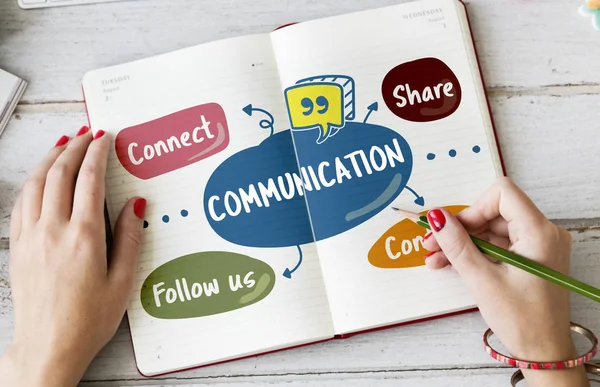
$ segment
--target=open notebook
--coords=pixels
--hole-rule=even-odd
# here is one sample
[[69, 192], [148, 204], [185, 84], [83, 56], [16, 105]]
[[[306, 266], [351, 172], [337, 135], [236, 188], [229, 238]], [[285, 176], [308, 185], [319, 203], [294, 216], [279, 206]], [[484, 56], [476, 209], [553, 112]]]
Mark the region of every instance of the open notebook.
[[27, 82], [5, 71], [0, 69], [0, 136], [6, 127], [10, 118], [27, 86]]
[[83, 82], [91, 128], [105, 130], [115, 137], [107, 179], [109, 216], [114, 223], [124, 203], [135, 194], [148, 199], [142, 252], [128, 314], [138, 369], [145, 375], [155, 375], [337, 337], [379, 327], [470, 309], [475, 305], [459, 277], [449, 270], [433, 272], [424, 267], [423, 230], [396, 215], [390, 205], [419, 212], [435, 206], [449, 206], [455, 212], [472, 202], [503, 172], [464, 6], [455, 0], [427, 0], [298, 24], [266, 34], [225, 40], [87, 73]]

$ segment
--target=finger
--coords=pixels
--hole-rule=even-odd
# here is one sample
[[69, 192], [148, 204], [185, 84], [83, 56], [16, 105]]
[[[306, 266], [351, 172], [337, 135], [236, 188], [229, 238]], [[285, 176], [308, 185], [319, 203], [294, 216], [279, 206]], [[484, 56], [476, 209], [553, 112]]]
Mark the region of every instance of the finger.
[[504, 218], [500, 217], [497, 217], [499, 218], [494, 219], [489, 222], [489, 230], [493, 233], [499, 236], [504, 238], [508, 238], [509, 236], [509, 230], [508, 223]]
[[[142, 198], [132, 198], [124, 207], [115, 226], [114, 243], [111, 259], [109, 266], [109, 277], [118, 296], [123, 296], [130, 293], [133, 286], [135, 270], [140, 251], [143, 225], [143, 221], [146, 205], [146, 200]], [[127, 297], [120, 297], [114, 296], [127, 302]]]
[[438, 243], [447, 258], [469, 285], [474, 286], [482, 281], [490, 279], [495, 275], [496, 267], [484, 257], [473, 243], [470, 236], [457, 218], [445, 209], [435, 209], [428, 212], [427, 216], [433, 232]]
[[500, 216], [491, 220], [482, 222], [479, 216], [475, 221], [469, 216], [471, 212], [464, 214], [465, 210], [456, 215], [457, 218], [465, 228], [471, 235], [476, 235], [487, 231], [491, 231], [501, 236], [508, 237], [509, 233], [508, 223], [505, 219]]
[[66, 146], [70, 139], [66, 136], [62, 136], [41, 163], [35, 169], [26, 182], [22, 190], [21, 197], [21, 231], [32, 227], [40, 218], [44, 193], [44, 188], [46, 183], [48, 172], [55, 162], [66, 148]]
[[9, 233], [10, 242], [9, 240], [11, 246], [18, 241], [19, 237], [21, 233], [22, 221], [22, 194], [19, 194], [15, 203], [13, 209], [11, 213], [10, 224], [10, 235]]
[[423, 247], [427, 250], [431, 252], [434, 252], [442, 250], [441, 249], [436, 239], [434, 234], [430, 230], [425, 236], [423, 242]]
[[[492, 233], [487, 232], [476, 236], [479, 238], [489, 242], [504, 249], [508, 249], [510, 245], [510, 241], [506, 238], [496, 235]], [[440, 269], [446, 265], [451, 265], [449, 260], [436, 242], [437, 250], [433, 251], [426, 256], [426, 264], [430, 257], [435, 257], [435, 261], [437, 261], [441, 264], [437, 265]], [[498, 263], [498, 260], [489, 256], [489, 255], [484, 254], [482, 255], [491, 262]]]
[[[481, 234], [477, 235], [477, 237], [486, 241], [494, 245], [502, 248], [508, 250], [511, 243], [508, 238], [497, 235], [490, 231], [488, 231]], [[485, 257], [492, 262], [497, 263], [499, 262], [499, 260], [484, 254]]]
[[47, 217], [50, 219], [70, 219], [72, 211], [73, 199], [76, 177], [79, 171], [92, 137], [88, 127], [84, 125], [77, 134], [77, 135], [69, 144], [66, 149], [58, 158], [49, 170], [44, 191], [44, 198], [42, 206], [42, 217]]
[[77, 178], [73, 202], [73, 209], [71, 219], [80, 218], [102, 219], [104, 215], [105, 185], [105, 179], [110, 141], [109, 136], [104, 131], [100, 130], [95, 133], [94, 139], [88, 148]]
[[[428, 268], [436, 269], [443, 268], [447, 266], [451, 266], [454, 270], [454, 268], [451, 263], [446, 256], [443, 251], [439, 251], [431, 253], [425, 257], [425, 262]], [[497, 264], [499, 261], [485, 254], [482, 255], [492, 263]], [[429, 262], [432, 257], [435, 259]]]
[[481, 234], [478, 234], [477, 237], [491, 243], [492, 244], [506, 250], [510, 247], [510, 241], [507, 237], [503, 237], [496, 234], [490, 231], [488, 231]]
[[[484, 227], [474, 228], [469, 228], [461, 221], [460, 213], [458, 213], [457, 218], [465, 228], [469, 234], [478, 236], [482, 234], [495, 234], [500, 238], [506, 238], [506, 243], [509, 243], [508, 236], [508, 223], [502, 218], [497, 218], [488, 223]], [[441, 250], [432, 232], [428, 232], [423, 239], [423, 247], [427, 250], [432, 252]]]
[[[535, 229], [548, 220], [543, 214], [535, 205], [527, 195], [508, 178], [501, 178], [473, 205], [461, 212], [459, 219], [470, 229], [475, 229], [486, 226], [485, 224], [499, 217], [503, 218], [509, 223], [518, 219], [524, 228]], [[505, 234], [500, 230], [494, 230], [499, 234]], [[504, 227], [498, 223], [497, 227]]]
[[439, 251], [425, 257], [425, 263], [428, 268], [434, 270], [439, 270], [444, 268], [450, 265], [450, 263], [445, 255], [442, 251]]

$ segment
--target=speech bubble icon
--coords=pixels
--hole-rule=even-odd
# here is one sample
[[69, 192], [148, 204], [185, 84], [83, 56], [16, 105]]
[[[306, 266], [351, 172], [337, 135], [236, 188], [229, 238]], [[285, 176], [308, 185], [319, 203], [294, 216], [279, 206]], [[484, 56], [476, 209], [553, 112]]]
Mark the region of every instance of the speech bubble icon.
[[[387, 230], [372, 247], [368, 254], [368, 259], [371, 265], [380, 268], [408, 268], [421, 266], [425, 265], [425, 255], [429, 252], [423, 248], [423, 240], [427, 230], [408, 219], [404, 219]], [[443, 207], [454, 215], [468, 207], [463, 205], [456, 205]], [[422, 215], [428, 214], [425, 210]]]
[[292, 130], [299, 131], [317, 129], [319, 130], [318, 144], [322, 143], [330, 137], [334, 135], [343, 127], [345, 122], [344, 115], [344, 104], [343, 89], [338, 83], [318, 82], [317, 83], [303, 84], [296, 85], [286, 89], [285, 96]]

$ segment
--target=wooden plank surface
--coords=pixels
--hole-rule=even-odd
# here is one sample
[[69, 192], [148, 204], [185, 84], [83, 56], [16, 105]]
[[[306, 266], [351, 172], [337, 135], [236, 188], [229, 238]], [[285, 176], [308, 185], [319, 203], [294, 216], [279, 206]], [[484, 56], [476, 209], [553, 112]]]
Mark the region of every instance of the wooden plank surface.
[[[146, 0], [24, 12], [17, 7], [16, 0], [0, 1], [0, 67], [20, 75], [31, 82], [24, 99], [26, 103], [57, 101], [82, 101], [80, 82], [83, 75], [88, 70], [138, 59], [214, 40], [246, 34], [267, 32], [282, 24], [351, 12], [404, 2], [400, 0], [343, 1], [329, 0], [254, 0], [184, 1]], [[591, 88], [597, 93], [600, 88], [600, 74], [592, 64], [600, 62], [600, 40], [588, 21], [576, 12], [582, 0], [546, 0], [528, 1], [506, 0], [468, 0], [468, 5], [475, 37], [486, 79], [492, 88], [515, 90], [525, 89], [531, 92], [548, 85], [583, 85], [582, 92]]]
[[[374, 374], [384, 372], [405, 372], [419, 370], [444, 370], [460, 368], [476, 369], [480, 368], [493, 369], [501, 366], [486, 355], [481, 346], [481, 336], [486, 327], [478, 312], [453, 317], [400, 327], [358, 336], [343, 340], [339, 340], [180, 373], [155, 379], [161, 381], [183, 380], [189, 383], [196, 379], [204, 381], [235, 376], [254, 377], [270, 376], [275, 381], [280, 380], [275, 376], [351, 373]], [[143, 380], [137, 372], [133, 359], [130, 339], [127, 326], [124, 321], [115, 337], [96, 359], [86, 374], [85, 381], [116, 380], [122, 382]], [[600, 261], [597, 254], [600, 249], [600, 229], [583, 232], [573, 232], [572, 274], [582, 280], [600, 287]], [[6, 283], [8, 251], [0, 252], [0, 311], [0, 352], [11, 341], [12, 313]], [[573, 321], [583, 324], [596, 332], [600, 332], [599, 305], [580, 296], [572, 295]]]
[[[8, 275], [8, 231], [10, 209], [26, 176], [61, 134], [72, 134], [87, 121], [79, 82], [87, 70], [142, 58], [222, 38], [270, 31], [278, 25], [403, 2], [403, 0], [320, 0], [147, 0], [22, 12], [14, 0], [0, 1], [0, 67], [22, 76], [31, 84], [0, 142], [0, 353], [11, 339], [13, 322]], [[600, 73], [594, 64], [600, 63], [600, 37], [577, 12], [581, 0], [468, 0], [468, 6], [481, 63], [488, 86], [507, 172], [527, 191], [546, 214], [564, 225], [582, 225], [583, 233], [574, 232], [573, 275], [600, 287], [600, 230], [594, 228], [600, 226], [600, 153], [597, 149], [600, 142]], [[445, 319], [417, 324], [177, 374], [144, 381], [136, 371], [126, 322], [91, 366], [81, 386], [154, 386], [161, 385], [202, 386], [362, 386], [506, 386], [510, 372], [488, 358], [479, 345], [485, 325], [477, 312]], [[579, 296], [573, 296], [573, 319], [600, 333], [599, 306]]]
[[464, 370], [451, 369], [439, 371], [369, 372], [359, 373], [343, 373], [296, 375], [245, 377], [234, 377], [215, 378], [194, 381], [178, 378], [156, 381], [133, 381], [85, 382], [81, 383], [80, 387], [91, 387], [96, 386], [111, 387], [134, 386], [142, 387], [161, 386], [201, 387], [205, 386], [224, 387], [256, 387], [260, 386], [283, 387], [317, 386], [340, 387], [363, 387], [367, 386], [390, 387], [474, 387], [506, 387], [513, 370], [503, 369], [492, 369]]

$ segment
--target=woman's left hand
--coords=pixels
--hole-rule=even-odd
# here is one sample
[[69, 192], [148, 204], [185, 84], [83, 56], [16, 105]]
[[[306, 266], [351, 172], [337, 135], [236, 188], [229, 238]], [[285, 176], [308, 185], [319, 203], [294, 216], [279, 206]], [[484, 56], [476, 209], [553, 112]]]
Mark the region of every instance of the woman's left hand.
[[83, 127], [73, 139], [63, 136], [40, 164], [26, 183], [17, 201], [12, 214], [10, 236], [10, 272], [15, 326], [13, 341], [0, 360], [0, 386], [76, 386], [94, 357], [114, 335], [123, 317], [133, 287], [135, 267], [141, 243], [143, 218], [146, 202], [143, 198], [132, 198], [125, 206], [115, 228], [114, 248], [108, 263], [104, 215], [105, 177], [110, 141], [109, 135], [99, 130], [94, 137], [88, 127]]

